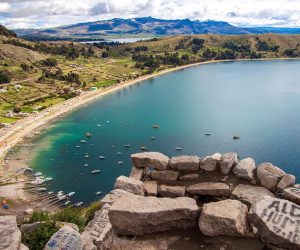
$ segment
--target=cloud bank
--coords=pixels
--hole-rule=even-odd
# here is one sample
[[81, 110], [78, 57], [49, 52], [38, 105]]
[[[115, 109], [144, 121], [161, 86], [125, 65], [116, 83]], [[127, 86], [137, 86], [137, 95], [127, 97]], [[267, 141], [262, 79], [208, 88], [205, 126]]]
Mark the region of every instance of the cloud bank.
[[0, 0], [0, 23], [10, 28], [43, 28], [59, 26], [71, 24], [79, 22], [84, 22], [115, 18], [128, 18], [148, 16], [165, 19], [178, 19], [189, 18], [193, 20], [209, 20], [226, 21], [232, 24], [245, 27], [254, 26], [298, 27], [300, 27], [300, 0], [183, 0], [80, 0]]

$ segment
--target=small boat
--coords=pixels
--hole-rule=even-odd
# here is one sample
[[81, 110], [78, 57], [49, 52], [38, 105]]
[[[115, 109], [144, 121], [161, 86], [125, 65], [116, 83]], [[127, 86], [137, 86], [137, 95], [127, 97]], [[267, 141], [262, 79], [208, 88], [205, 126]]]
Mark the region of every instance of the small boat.
[[106, 123], [110, 123], [110, 121], [106, 121]]
[[83, 203], [84, 202], [79, 202], [73, 205], [77, 206], [75, 207], [80, 207]]
[[103, 191], [100, 191], [96, 192], [96, 195], [100, 195], [102, 192]]
[[45, 178], [45, 181], [52, 181], [54, 179], [52, 177], [49, 177]]
[[210, 136], [212, 134], [210, 133], [205, 133], [206, 136]]
[[42, 176], [42, 173], [41, 172], [37, 172], [33, 175], [36, 177]]
[[87, 137], [92, 137], [92, 133], [88, 132], [84, 135]]
[[95, 170], [91, 171], [91, 174], [97, 174], [101, 172], [100, 170]]
[[46, 181], [43, 179], [37, 179], [35, 180], [30, 182], [30, 184], [36, 185], [40, 185], [44, 183]]
[[155, 137], [152, 137], [149, 139], [154, 140], [155, 140]]
[[35, 190], [40, 191], [46, 191], [48, 189], [44, 188], [38, 188]]
[[143, 146], [139, 148], [141, 149], [139, 150], [145, 151], [148, 149], [144, 146]]
[[80, 143], [86, 143], [86, 140], [81, 140]]
[[70, 204], [72, 202], [68, 200], [69, 201], [67, 201], [62, 205], [66, 206]]
[[120, 165], [123, 164], [123, 161], [118, 161], [119, 166]]
[[86, 153], [85, 158], [89, 158], [91, 157], [87, 154]]
[[127, 148], [131, 146], [129, 144], [125, 144], [124, 147]]
[[63, 200], [67, 199], [67, 196], [65, 195], [60, 196], [58, 198], [59, 200]]
[[80, 148], [79, 144], [78, 146], [77, 144], [76, 148]]
[[236, 140], [240, 139], [240, 137], [238, 136], [233, 136], [233, 139]]
[[117, 155], [122, 155], [122, 153], [121, 152], [117, 152]]
[[69, 197], [73, 196], [75, 193], [76, 192], [71, 192], [69, 193], [65, 196]]
[[103, 156], [99, 156], [99, 159], [105, 159], [105, 157]]
[[98, 123], [97, 127], [101, 127], [100, 123], [99, 125]]
[[152, 127], [156, 129], [161, 127], [160, 126], [159, 124], [158, 124], [154, 124]]
[[179, 151], [183, 149], [180, 147], [176, 147], [176, 151]]
[[50, 195], [54, 193], [55, 192], [52, 191], [48, 192], [48, 195]]
[[84, 167], [88, 167], [88, 164], [84, 164]]

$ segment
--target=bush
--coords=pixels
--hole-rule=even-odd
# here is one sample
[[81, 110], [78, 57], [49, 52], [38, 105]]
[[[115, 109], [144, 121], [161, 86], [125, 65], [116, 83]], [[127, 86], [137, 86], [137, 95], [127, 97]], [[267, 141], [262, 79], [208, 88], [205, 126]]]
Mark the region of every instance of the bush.
[[68, 207], [60, 211], [53, 215], [52, 219], [56, 221], [68, 222], [76, 224], [79, 228], [80, 232], [81, 231], [84, 229], [85, 225], [85, 219], [83, 215], [82, 214], [82, 209], [78, 208]]
[[108, 58], [109, 57], [109, 53], [105, 51], [102, 53], [102, 57], [104, 58]]
[[53, 67], [57, 66], [57, 60], [53, 58], [48, 58], [46, 59], [41, 61], [40, 63], [44, 66], [49, 67]]
[[9, 71], [5, 70], [1, 70], [0, 73], [0, 84], [9, 83], [11, 82], [11, 75]]

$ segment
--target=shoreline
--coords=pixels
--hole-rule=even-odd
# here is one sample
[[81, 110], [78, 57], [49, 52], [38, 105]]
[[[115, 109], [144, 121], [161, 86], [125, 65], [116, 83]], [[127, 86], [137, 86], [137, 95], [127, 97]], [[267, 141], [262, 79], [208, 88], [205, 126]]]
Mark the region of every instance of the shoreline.
[[227, 62], [250, 61], [260, 61], [283, 60], [299, 60], [299, 58], [262, 58], [260, 59], [248, 59], [226, 60], [213, 60], [195, 63], [162, 70], [158, 72], [139, 77], [135, 79], [119, 83], [110, 87], [84, 93], [78, 96], [62, 102], [46, 109], [36, 114], [31, 115], [18, 121], [9, 128], [4, 128], [0, 130], [0, 177], [3, 170], [5, 173], [4, 164], [4, 159], [9, 150], [21, 142], [22, 142], [25, 137], [31, 136], [36, 134], [35, 132], [57, 118], [67, 113], [94, 101], [108, 94], [121, 89], [138, 83], [147, 80], [166, 74], [180, 70], [197, 66], [202, 65], [216, 63]]

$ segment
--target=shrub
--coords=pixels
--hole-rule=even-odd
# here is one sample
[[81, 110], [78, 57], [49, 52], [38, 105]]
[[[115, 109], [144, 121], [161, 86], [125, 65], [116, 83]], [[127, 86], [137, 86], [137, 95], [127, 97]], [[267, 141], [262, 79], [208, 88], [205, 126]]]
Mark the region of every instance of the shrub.
[[32, 223], [40, 221], [48, 221], [50, 220], [50, 216], [48, 212], [44, 211], [35, 211], [31, 216], [28, 222], [28, 223]]
[[9, 83], [11, 82], [11, 75], [9, 71], [5, 70], [1, 70], [0, 73], [0, 84]]
[[83, 215], [82, 214], [82, 209], [78, 208], [68, 207], [60, 211], [53, 215], [52, 219], [56, 221], [68, 222], [76, 224], [79, 228], [79, 229], [81, 232], [84, 228], [85, 224], [85, 220]]
[[109, 57], [109, 53], [105, 51], [103, 52], [102, 53], [102, 57], [104, 58], [108, 58]]

